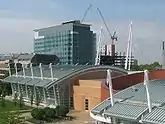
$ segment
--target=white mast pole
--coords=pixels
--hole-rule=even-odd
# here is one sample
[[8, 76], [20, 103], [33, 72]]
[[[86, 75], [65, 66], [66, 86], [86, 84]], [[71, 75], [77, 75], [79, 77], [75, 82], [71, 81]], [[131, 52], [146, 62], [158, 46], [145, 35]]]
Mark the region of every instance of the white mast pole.
[[30, 65], [30, 66], [32, 79], [34, 78], [33, 70], [33, 66], [31, 62]]
[[8, 63], [9, 72], [9, 76], [11, 76], [11, 72], [10, 63]]
[[24, 64], [22, 64], [23, 74], [24, 79], [25, 77], [25, 71]]
[[149, 71], [148, 70], [144, 70], [144, 84], [146, 88], [147, 99], [148, 103], [149, 112], [153, 111], [152, 110], [151, 102], [150, 97], [148, 85], [150, 81], [149, 80], [149, 76], [148, 78]]
[[112, 81], [111, 74], [111, 70], [109, 68], [107, 71], [107, 84], [109, 84], [109, 90], [111, 102], [111, 105], [114, 106], [114, 101], [113, 94]]
[[14, 66], [15, 66], [16, 77], [18, 77], [18, 72], [17, 68], [17, 64], [16, 62]]
[[130, 47], [131, 33], [131, 23], [129, 26], [129, 33], [128, 40], [127, 49], [126, 56], [125, 60], [126, 58], [125, 63], [125, 68], [127, 71], [128, 67], [128, 61], [129, 55]]
[[[96, 51], [95, 65], [100, 65], [100, 54], [101, 54], [101, 37], [102, 37], [102, 30], [103, 30], [102, 26], [101, 26], [100, 33], [99, 33], [99, 39], [98, 42], [96, 42], [96, 47], [97, 47], [97, 50]], [[96, 41], [97, 41], [97, 40]]]
[[41, 77], [42, 81], [43, 80], [43, 76], [42, 67], [42, 63], [40, 63], [39, 65]]
[[132, 56], [132, 22], [131, 20], [130, 27], [131, 32], [129, 33], [131, 33], [130, 36], [130, 45], [129, 48], [130, 46], [129, 50], [130, 48], [129, 53], [129, 65], [128, 70], [132, 69], [131, 68], [131, 64]]
[[49, 65], [51, 76], [52, 82], [53, 80], [53, 72], [52, 67], [52, 63], [49, 64]]

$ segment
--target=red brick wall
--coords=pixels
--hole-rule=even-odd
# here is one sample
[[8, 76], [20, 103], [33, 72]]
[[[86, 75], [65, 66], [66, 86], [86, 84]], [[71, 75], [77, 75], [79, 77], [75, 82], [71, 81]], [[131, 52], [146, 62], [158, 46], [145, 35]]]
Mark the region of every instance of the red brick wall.
[[[133, 85], [137, 84], [141, 82], [143, 82], [144, 76], [143, 77], [143, 72], [141, 73], [132, 74], [128, 75], [125, 75], [113, 78], [112, 81], [113, 85], [113, 89], [119, 91], [117, 90], [121, 90]], [[152, 80], [157, 79], [165, 79], [165, 70], [157, 70], [155, 71], [151, 71], [149, 77], [150, 75], [150, 79]], [[102, 83], [101, 94], [101, 99], [102, 101], [109, 97], [109, 90], [107, 86], [106, 87], [105, 83]]]

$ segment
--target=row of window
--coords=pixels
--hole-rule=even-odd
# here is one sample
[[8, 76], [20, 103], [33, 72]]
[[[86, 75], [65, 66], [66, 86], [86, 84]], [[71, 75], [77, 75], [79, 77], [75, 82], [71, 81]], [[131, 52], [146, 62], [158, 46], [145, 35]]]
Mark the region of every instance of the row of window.
[[[74, 31], [70, 30], [67, 30], [59, 32], [52, 31], [50, 30], [51, 31], [46, 31], [42, 32], [42, 35], [46, 36], [52, 34], [50, 35], [57, 36], [65, 35], [69, 35], [73, 34], [72, 32]], [[74, 32], [74, 34], [79, 34], [78, 33], [78, 32]]]

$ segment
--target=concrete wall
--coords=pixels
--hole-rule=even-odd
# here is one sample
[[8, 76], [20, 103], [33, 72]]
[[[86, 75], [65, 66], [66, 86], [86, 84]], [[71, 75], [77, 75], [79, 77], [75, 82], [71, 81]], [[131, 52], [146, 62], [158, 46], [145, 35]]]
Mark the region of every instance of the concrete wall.
[[88, 110], [90, 110], [95, 106], [101, 102], [101, 81], [95, 80], [79, 80], [79, 82], [78, 83], [73, 85], [73, 93], [74, 105], [74, 109], [77, 110], [81, 111], [85, 111], [85, 99], [88, 99]]
[[[141, 82], [143, 82], [144, 78], [144, 73], [142, 72], [143, 73], [139, 73], [133, 74], [125, 75], [117, 77], [114, 77], [112, 80], [114, 92], [116, 92], [120, 90], [122, 90], [133, 85], [137, 84]], [[165, 79], [165, 70], [158, 70], [154, 71], [151, 71], [149, 75], [150, 79], [150, 80], [161, 79]], [[107, 86], [106, 87], [105, 83], [102, 83], [101, 94], [101, 99], [102, 101], [109, 97], [109, 90]]]

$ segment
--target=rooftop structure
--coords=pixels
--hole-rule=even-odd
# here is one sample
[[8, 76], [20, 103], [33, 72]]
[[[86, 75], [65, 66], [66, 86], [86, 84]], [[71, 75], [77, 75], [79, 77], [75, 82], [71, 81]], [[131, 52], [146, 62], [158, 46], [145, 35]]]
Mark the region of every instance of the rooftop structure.
[[31, 53], [27, 53], [25, 54], [21, 54], [16, 58], [14, 60], [15, 63], [28, 64], [33, 63], [33, 65], [39, 65], [39, 63], [47, 64], [51, 63], [56, 64], [60, 62], [59, 58], [55, 55], [49, 54], [39, 54]]
[[146, 89], [143, 83], [138, 84], [125, 89], [117, 93], [113, 96], [115, 102], [114, 106], [111, 105], [110, 98], [109, 98], [98, 105], [91, 110], [91, 116], [98, 119], [101, 118], [100, 120], [101, 120], [107, 123], [112, 123], [112, 118], [116, 118], [118, 122], [121, 122], [125, 124], [134, 123], [140, 123], [159, 124], [164, 124], [165, 122], [165, 115], [164, 117], [165, 111], [165, 96], [164, 98], [165, 90], [165, 79], [160, 79], [162, 80], [152, 80], [148, 85], [149, 92], [151, 101], [151, 108], [152, 108], [151, 112], [149, 112], [148, 103], [146, 93]]
[[[81, 97], [79, 97], [73, 98], [79, 84], [79, 80], [100, 79], [104, 79], [106, 76], [106, 70], [111, 68], [112, 72], [112, 77], [127, 74], [127, 71], [124, 70], [119, 68], [109, 66], [79, 65], [45, 65], [40, 64], [39, 66], [32, 67], [32, 65], [28, 68], [23, 68], [23, 70], [12, 75], [4, 79], [4, 82], [8, 82], [11, 83], [12, 90], [13, 96], [14, 94], [15, 93], [22, 94], [25, 101], [30, 102], [31, 96], [34, 95], [34, 100], [38, 94], [41, 101], [41, 104], [47, 106], [52, 105], [57, 106], [55, 105], [63, 104], [69, 107], [70, 108], [76, 107], [75, 105], [74, 107], [74, 99], [79, 98]], [[87, 91], [81, 90], [81, 91], [85, 93]], [[82, 86], [83, 89], [86, 86]], [[100, 91], [100, 93], [101, 91], [101, 87], [100, 88], [99, 86]], [[79, 102], [79, 100], [75, 101], [75, 102]], [[84, 103], [80, 103], [83, 105], [84, 107]], [[99, 91], [95, 91], [97, 92], [95, 94], [99, 92]], [[92, 87], [91, 84], [90, 87]], [[101, 94], [98, 95], [101, 96]], [[75, 84], [75, 89], [74, 87]]]
[[65, 22], [60, 25], [49, 27], [48, 28], [36, 29], [34, 30], [35, 34], [34, 41], [34, 51], [35, 53], [48, 54], [55, 54], [60, 60], [61, 64], [77, 64], [75, 63], [83, 64], [87, 64], [85, 63], [92, 64], [94, 61], [96, 49], [96, 40], [95, 35], [92, 30], [91, 32], [90, 25], [86, 24], [82, 24], [79, 20], [76, 20], [74, 21]]

